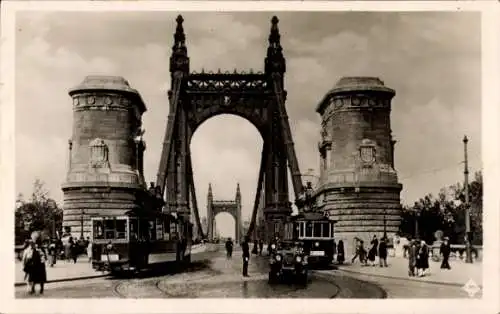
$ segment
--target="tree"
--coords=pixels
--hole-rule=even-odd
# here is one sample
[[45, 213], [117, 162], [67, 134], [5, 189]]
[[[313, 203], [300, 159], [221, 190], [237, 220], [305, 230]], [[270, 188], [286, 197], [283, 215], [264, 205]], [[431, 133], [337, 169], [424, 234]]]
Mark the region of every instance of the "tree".
[[[474, 175], [474, 180], [469, 183], [469, 193], [470, 221], [472, 236], [472, 240], [473, 244], [482, 244], [483, 229], [482, 225], [483, 209], [483, 183], [482, 172], [476, 172]], [[453, 214], [456, 221], [456, 229], [459, 239], [459, 243], [463, 243], [465, 234], [465, 215], [466, 211], [465, 196], [465, 189], [463, 184], [458, 183], [450, 187], [450, 189], [453, 193], [457, 205]]]
[[[465, 197], [463, 185], [459, 183], [446, 188], [442, 188], [435, 198], [431, 193], [416, 201], [413, 206], [403, 206], [400, 229], [400, 234], [406, 236], [416, 236], [415, 228], [418, 224], [418, 233], [420, 238], [429, 242], [434, 242], [436, 231], [442, 231], [444, 235], [449, 237], [452, 243], [463, 244], [465, 232]], [[482, 173], [476, 173], [473, 181], [469, 183], [469, 197], [471, 213], [471, 230], [473, 234], [473, 244], [482, 244], [482, 196], [483, 190]]]
[[34, 231], [41, 231], [53, 237], [55, 236], [55, 230], [61, 230], [63, 214], [62, 210], [53, 199], [49, 198], [49, 194], [45, 187], [43, 182], [38, 179], [36, 179], [33, 186], [33, 191], [30, 200], [26, 201], [23, 195], [19, 194], [16, 202], [15, 219], [16, 244], [22, 241]]

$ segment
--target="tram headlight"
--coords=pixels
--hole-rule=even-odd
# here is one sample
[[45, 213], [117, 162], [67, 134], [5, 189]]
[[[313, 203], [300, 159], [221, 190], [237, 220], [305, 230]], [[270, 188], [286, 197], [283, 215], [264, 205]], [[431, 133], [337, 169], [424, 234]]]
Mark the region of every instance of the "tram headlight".
[[315, 246], [318, 247], [319, 247], [319, 242], [315, 242]]
[[300, 256], [296, 256], [296, 262], [299, 263], [302, 261], [302, 257]]
[[276, 255], [275, 257], [276, 261], [279, 261], [277, 262], [281, 261], [282, 258], [281, 255]]
[[275, 244], [271, 244], [271, 249], [273, 249], [273, 251], [276, 247], [276, 245]]

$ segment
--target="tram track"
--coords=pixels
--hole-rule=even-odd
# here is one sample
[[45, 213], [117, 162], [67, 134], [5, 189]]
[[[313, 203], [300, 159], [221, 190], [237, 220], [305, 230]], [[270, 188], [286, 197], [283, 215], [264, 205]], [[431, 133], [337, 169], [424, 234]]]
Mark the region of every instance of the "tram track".
[[[214, 270], [209, 266], [205, 269], [202, 270], [199, 268], [206, 267], [209, 261], [204, 261], [191, 264], [188, 268], [183, 271], [169, 274], [165, 274], [158, 276], [147, 278], [140, 282], [137, 281], [144, 278], [133, 278], [116, 282], [112, 287], [113, 295], [120, 298], [138, 297], [125, 294], [120, 290], [126, 285], [132, 286], [137, 285], [142, 288], [149, 288], [153, 287], [156, 292], [160, 292], [161, 295], [169, 297], [175, 297], [160, 287], [160, 284], [166, 280], [175, 280], [177, 276], [178, 281], [188, 283], [208, 279], [220, 275], [220, 271]], [[180, 279], [186, 275], [196, 273], [200, 271], [208, 273], [206, 275], [193, 278]], [[154, 297], [155, 293], [153, 292], [150, 297]]]

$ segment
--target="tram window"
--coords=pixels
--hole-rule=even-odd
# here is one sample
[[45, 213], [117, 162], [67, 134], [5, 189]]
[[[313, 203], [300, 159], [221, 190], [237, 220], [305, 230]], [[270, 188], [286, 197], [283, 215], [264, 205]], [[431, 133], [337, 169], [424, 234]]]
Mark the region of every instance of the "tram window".
[[104, 221], [105, 239], [114, 239], [115, 237], [115, 221], [111, 219], [109, 219]]
[[306, 225], [305, 232], [306, 230], [305, 236], [308, 237], [312, 237], [313, 235], [313, 231], [312, 222], [307, 222]]
[[304, 226], [304, 222], [300, 222], [299, 224], [300, 228], [299, 233], [299, 237], [304, 237], [305, 235]]
[[94, 220], [93, 223], [93, 238], [96, 239], [104, 239], [103, 225], [103, 221], [101, 220]]
[[330, 237], [329, 233], [330, 229], [330, 225], [327, 221], [326, 223], [322, 223], [323, 227], [322, 225], [322, 236], [325, 237]]
[[156, 239], [160, 240], [163, 239], [163, 225], [160, 219], [156, 219]]
[[130, 239], [130, 240], [134, 241], [138, 240], [138, 223], [136, 219], [132, 218], [129, 221]]
[[330, 226], [330, 231], [331, 237], [334, 237], [334, 223], [331, 223]]
[[294, 227], [293, 230], [293, 238], [297, 238], [301, 235], [299, 235], [300, 225], [302, 224], [298, 223], [300, 224], [294, 224], [293, 227]]
[[119, 239], [126, 239], [126, 220], [120, 219], [121, 220], [116, 220], [116, 238]]
[[155, 223], [154, 221], [149, 221], [149, 238], [152, 240], [156, 240]]
[[163, 239], [165, 240], [169, 240], [170, 238], [170, 221], [166, 218], [164, 218], [163, 223]]
[[321, 227], [322, 229], [322, 224], [317, 222], [313, 223], [313, 237], [320, 237], [322, 236], [322, 232]]

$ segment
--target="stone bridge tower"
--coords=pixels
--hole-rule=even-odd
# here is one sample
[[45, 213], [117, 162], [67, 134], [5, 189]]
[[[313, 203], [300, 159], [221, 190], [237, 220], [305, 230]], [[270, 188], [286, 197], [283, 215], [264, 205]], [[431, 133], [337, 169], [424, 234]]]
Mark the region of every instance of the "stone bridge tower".
[[396, 92], [385, 86], [383, 82], [377, 78], [367, 77], [345, 77], [338, 82], [317, 107], [317, 112], [322, 116], [322, 131], [319, 149], [321, 159], [319, 184], [315, 194], [316, 203], [322, 211], [327, 212], [330, 218], [338, 221], [335, 231], [337, 241], [342, 239], [351, 252], [355, 236], [364, 240], [366, 248], [373, 236], [381, 237], [385, 234], [390, 237], [398, 231], [401, 211], [400, 198], [401, 184], [399, 184], [394, 162], [394, 141], [392, 136], [390, 123], [391, 101]]
[[69, 161], [67, 177], [62, 189], [64, 193], [63, 226], [71, 228], [73, 237], [90, 236], [91, 227], [90, 218], [94, 215], [121, 215], [136, 206], [139, 195], [146, 190], [143, 174], [143, 154], [146, 146], [142, 139], [141, 120], [146, 108], [138, 92], [130, 87], [127, 81], [120, 77], [98, 76], [87, 76], [81, 84], [69, 91], [73, 104], [73, 133], [69, 143]]

